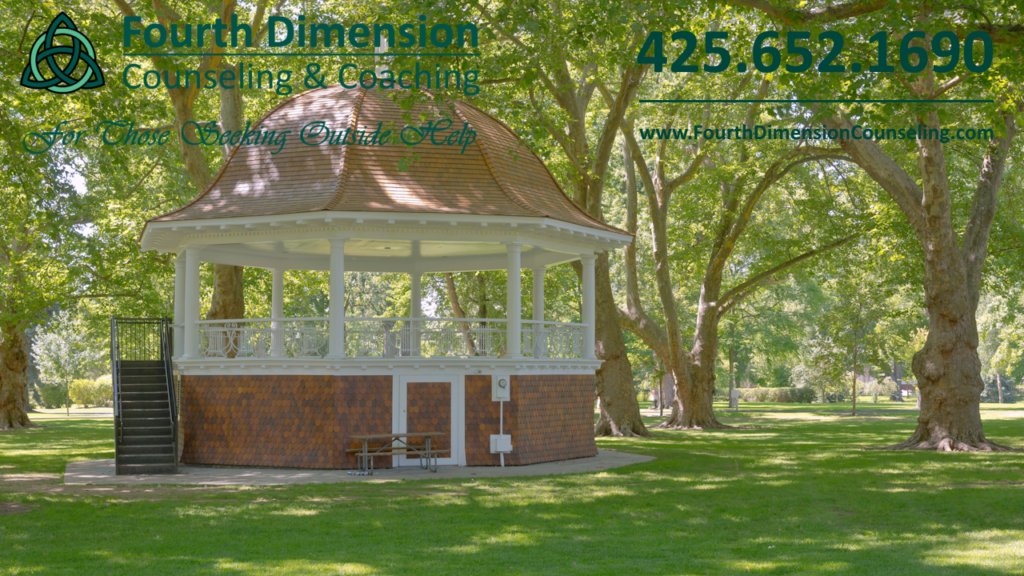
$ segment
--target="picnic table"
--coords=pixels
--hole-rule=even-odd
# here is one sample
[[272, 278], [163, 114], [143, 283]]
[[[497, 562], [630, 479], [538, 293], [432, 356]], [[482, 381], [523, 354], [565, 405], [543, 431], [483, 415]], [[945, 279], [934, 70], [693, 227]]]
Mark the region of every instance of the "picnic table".
[[[378, 456], [393, 456], [404, 455], [414, 457], [419, 456], [421, 468], [428, 469], [433, 472], [437, 472], [437, 454], [450, 452], [446, 449], [432, 449], [431, 444], [431, 439], [438, 436], [446, 436], [447, 432], [406, 432], [400, 433], [356, 435], [350, 437], [355, 440], [361, 441], [361, 448], [350, 448], [345, 451], [356, 455], [360, 474], [373, 475], [373, 457]], [[424, 446], [418, 446], [408, 442], [414, 438], [424, 438]], [[381, 446], [370, 446], [370, 441], [379, 441]], [[433, 456], [433, 464], [430, 463]]]

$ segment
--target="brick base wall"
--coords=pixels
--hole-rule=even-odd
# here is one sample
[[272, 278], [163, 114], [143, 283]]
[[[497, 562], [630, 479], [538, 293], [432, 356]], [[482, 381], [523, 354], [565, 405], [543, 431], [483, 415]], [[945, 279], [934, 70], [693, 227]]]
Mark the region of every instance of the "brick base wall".
[[[179, 416], [184, 435], [181, 463], [330, 469], [357, 467], [356, 459], [345, 452], [345, 448], [357, 446], [351, 434], [391, 433], [391, 407], [392, 385], [390, 376], [341, 377], [260, 375], [256, 376], [184, 376], [181, 385], [183, 409]], [[390, 459], [377, 458], [376, 467], [390, 467]]]
[[[344, 449], [358, 446], [351, 435], [389, 433], [392, 429], [392, 377], [384, 375], [364, 376], [183, 376], [179, 393], [182, 464], [203, 464], [334, 469], [356, 468], [358, 462]], [[504, 404], [504, 432], [512, 436], [513, 453], [506, 456], [506, 465], [520, 465], [592, 456], [597, 454], [593, 430], [594, 376], [544, 376], [511, 376], [511, 399]], [[466, 461], [468, 466], [499, 465], [499, 456], [489, 451], [489, 436], [499, 432], [499, 403], [491, 401], [491, 377], [487, 375], [466, 375], [465, 380]], [[451, 392], [446, 383], [410, 383], [408, 430], [451, 430]], [[390, 467], [390, 458], [377, 458], [375, 467]], [[450, 448], [450, 437], [432, 441]]]
[[[595, 456], [597, 451], [594, 435], [593, 411], [595, 395], [594, 377], [578, 375], [511, 376], [511, 399], [504, 404], [504, 432], [512, 436], [513, 452], [505, 457], [505, 465], [520, 465]], [[490, 435], [499, 433], [499, 403], [491, 401], [491, 377], [487, 375], [466, 376], [466, 451], [467, 465], [500, 465], [499, 455], [490, 453]]]
[[516, 464], [527, 464], [596, 456], [597, 451], [594, 433], [594, 418], [595, 384], [593, 376], [572, 375], [512, 376], [513, 394], [517, 400], [517, 423], [519, 446], [514, 445], [517, 455]]

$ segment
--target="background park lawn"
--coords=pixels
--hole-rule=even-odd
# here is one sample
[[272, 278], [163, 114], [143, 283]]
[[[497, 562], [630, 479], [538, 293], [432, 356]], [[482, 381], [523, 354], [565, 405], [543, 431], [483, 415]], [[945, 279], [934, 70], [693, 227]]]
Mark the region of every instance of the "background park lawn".
[[[844, 405], [742, 404], [742, 412], [720, 414], [725, 422], [759, 428], [716, 432], [657, 432], [651, 439], [598, 439], [599, 447], [657, 456], [654, 462], [594, 474], [516, 479], [444, 480], [251, 488], [64, 486], [61, 482], [65, 462], [113, 457], [112, 425], [106, 420], [49, 421], [45, 427], [0, 433], [0, 574], [420, 574], [978, 574], [1020, 574], [1024, 566], [1024, 453], [1003, 454], [865, 451], [859, 447], [885, 445], [906, 438], [916, 417], [912, 403], [884, 405], [899, 413], [843, 415]], [[995, 441], [1023, 447], [1024, 408], [983, 404], [986, 433]]]

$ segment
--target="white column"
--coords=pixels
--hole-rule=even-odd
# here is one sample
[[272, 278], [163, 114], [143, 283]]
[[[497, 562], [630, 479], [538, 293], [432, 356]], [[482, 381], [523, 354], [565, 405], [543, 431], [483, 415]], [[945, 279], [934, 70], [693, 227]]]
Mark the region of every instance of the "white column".
[[271, 342], [270, 357], [282, 357], [284, 354], [283, 324], [280, 319], [283, 318], [283, 278], [284, 270], [280, 269], [273, 269], [272, 272], [271, 329]]
[[533, 278], [533, 290], [532, 299], [533, 319], [535, 323], [533, 326], [533, 357], [540, 358], [547, 356], [547, 344], [546, 331], [544, 331], [542, 322], [544, 321], [545, 313], [544, 284], [546, 268], [540, 267], [532, 270]]
[[200, 269], [199, 248], [187, 247], [185, 251], [185, 285], [184, 289], [185, 301], [183, 320], [184, 342], [184, 348], [182, 358], [198, 358], [198, 329], [196, 323], [199, 317]]
[[506, 356], [512, 358], [521, 357], [521, 244], [515, 243], [507, 243], [507, 302], [506, 306], [507, 320], [506, 349]]
[[412, 355], [419, 356], [421, 352], [421, 324], [418, 320], [422, 315], [421, 287], [422, 275], [419, 271], [410, 273], [411, 283], [411, 309], [410, 313], [411, 317], [415, 319], [412, 323], [411, 330], [411, 347]]
[[[177, 254], [175, 261], [174, 305], [174, 324], [179, 325], [183, 324], [185, 317], [185, 307], [186, 265], [184, 252]], [[180, 326], [175, 326], [173, 333], [173, 358], [179, 358], [183, 355], [184, 345], [184, 329]]]
[[330, 240], [330, 276], [329, 299], [329, 358], [345, 358], [344, 343], [344, 319], [345, 292], [344, 279], [345, 275], [344, 262], [344, 253], [345, 239], [334, 238]]
[[583, 355], [584, 359], [596, 359], [595, 346], [596, 342], [595, 335], [595, 263], [596, 257], [592, 255], [581, 255], [582, 271], [582, 320], [585, 325]]

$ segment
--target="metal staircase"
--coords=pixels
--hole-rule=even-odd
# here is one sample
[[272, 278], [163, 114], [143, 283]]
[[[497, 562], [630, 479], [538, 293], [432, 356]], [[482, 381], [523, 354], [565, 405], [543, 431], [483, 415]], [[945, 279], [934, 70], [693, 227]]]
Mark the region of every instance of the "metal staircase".
[[111, 318], [111, 356], [114, 396], [115, 440], [115, 455], [116, 475], [177, 473], [177, 418], [171, 359], [172, 326], [168, 319], [143, 319]]

